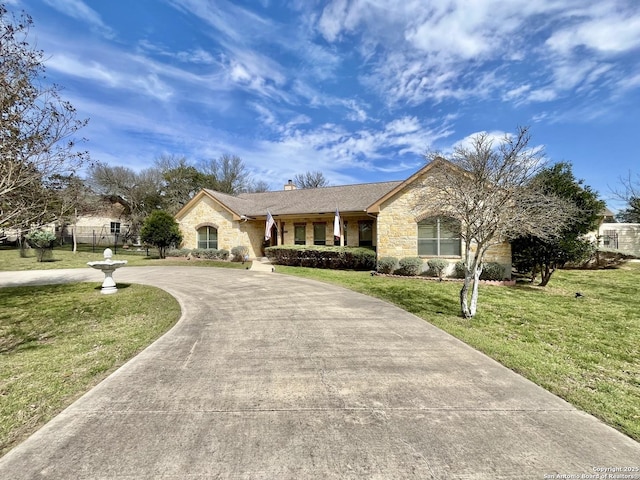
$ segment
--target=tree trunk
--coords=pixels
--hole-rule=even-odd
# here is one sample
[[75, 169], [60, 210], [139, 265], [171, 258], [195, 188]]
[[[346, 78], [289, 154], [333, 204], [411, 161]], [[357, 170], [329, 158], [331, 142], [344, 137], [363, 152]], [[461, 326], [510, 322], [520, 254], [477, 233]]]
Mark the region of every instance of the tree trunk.
[[460, 297], [461, 313], [464, 318], [471, 318], [472, 316], [468, 304], [468, 293], [470, 282], [470, 277], [465, 273], [465, 277], [462, 288], [460, 292]]
[[76, 233], [78, 217], [77, 212], [77, 207], [74, 211], [74, 225], [72, 231], [73, 250], [73, 254], [77, 252], [77, 240]]
[[[460, 300], [462, 316], [467, 319], [471, 318], [476, 315], [479, 291], [479, 279], [483, 269], [481, 258], [484, 252], [479, 246], [472, 257], [472, 253], [469, 249], [465, 255], [465, 276], [463, 286], [460, 292]], [[469, 297], [469, 287], [471, 287], [471, 294]]]
[[476, 268], [474, 272], [473, 285], [472, 290], [470, 310], [470, 318], [475, 316], [477, 310], [477, 306], [479, 290], [479, 282], [480, 276], [482, 272], [482, 264], [479, 264]]
[[541, 272], [541, 281], [539, 285], [543, 287], [547, 285], [552, 275], [555, 270], [555, 268], [550, 268], [550, 266], [545, 264], [544, 268], [544, 272]]

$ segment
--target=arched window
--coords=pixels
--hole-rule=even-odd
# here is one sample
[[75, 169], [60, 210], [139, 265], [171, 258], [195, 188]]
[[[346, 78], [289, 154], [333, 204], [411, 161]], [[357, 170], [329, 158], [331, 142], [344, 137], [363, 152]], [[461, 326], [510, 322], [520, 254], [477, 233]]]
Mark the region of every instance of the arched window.
[[461, 256], [460, 223], [453, 219], [446, 217], [429, 217], [418, 222], [418, 255], [425, 256]]
[[198, 234], [198, 248], [205, 249], [218, 249], [217, 229], [212, 226], [203, 226], [197, 230]]

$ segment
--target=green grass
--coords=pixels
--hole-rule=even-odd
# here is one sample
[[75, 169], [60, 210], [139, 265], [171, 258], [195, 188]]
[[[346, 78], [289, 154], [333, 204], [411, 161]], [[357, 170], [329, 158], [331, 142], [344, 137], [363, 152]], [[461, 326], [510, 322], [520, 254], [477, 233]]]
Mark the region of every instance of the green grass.
[[[637, 301], [640, 264], [632, 263], [618, 269], [593, 271], [567, 270], [556, 272], [546, 288], [524, 285], [513, 287], [481, 286], [478, 313], [471, 321], [460, 318], [458, 298], [460, 284], [378, 276], [373, 277], [367, 272], [351, 272], [277, 266], [277, 272], [306, 277], [336, 284], [391, 302], [448, 332], [541, 386], [640, 442], [640, 312]], [[576, 298], [575, 292], [581, 292], [585, 297]]]
[[[469, 321], [459, 317], [458, 295], [461, 284], [374, 276], [367, 273], [278, 266], [278, 272], [334, 283], [391, 302], [441, 328], [583, 410], [601, 419], [640, 442], [640, 315], [637, 298], [640, 264], [632, 263], [618, 269], [594, 271], [565, 270], [555, 273], [548, 288], [525, 285], [510, 287], [481, 286], [478, 315]], [[134, 293], [137, 301], [121, 303], [120, 314], [107, 313], [107, 319], [96, 320], [95, 297], [107, 302], [116, 297], [101, 296], [93, 284], [89, 286], [61, 286], [0, 289], [0, 352], [3, 368], [0, 374], [0, 451], [35, 429], [81, 393], [168, 328], [142, 322], [137, 333], [128, 333], [109, 342], [99, 340], [99, 336], [127, 332], [129, 319], [138, 309], [159, 312], [170, 310], [156, 299], [134, 292], [148, 287], [132, 286], [122, 289], [117, 298], [121, 300]], [[102, 254], [54, 250], [54, 262], [38, 263], [33, 257], [21, 259], [16, 250], [0, 250], [0, 271], [82, 267]], [[22, 350], [35, 356], [24, 363], [36, 370], [43, 369], [43, 380], [30, 392], [20, 390], [32, 382], [31, 373], [11, 373], [4, 367], [6, 360]], [[183, 265], [247, 267], [228, 262], [161, 260], [120, 252], [116, 258], [129, 260], [129, 265]], [[114, 350], [111, 361], [95, 367], [97, 373], [91, 378], [81, 372], [88, 358], [101, 358], [107, 348]], [[79, 366], [66, 366], [62, 358], [87, 336]], [[46, 397], [67, 398], [56, 406], [45, 399], [34, 400], [38, 390], [47, 391]], [[11, 340], [8, 328], [22, 329], [24, 341]], [[63, 345], [55, 360], [47, 360], [45, 356], [57, 344]], [[145, 338], [130, 348], [123, 346], [128, 336]], [[120, 326], [100, 327], [112, 317], [119, 317]], [[82, 335], [75, 332], [74, 323], [85, 324]], [[30, 327], [30, 317], [41, 318]], [[34, 291], [41, 297], [36, 301], [31, 300]], [[89, 291], [92, 300], [82, 304]], [[59, 322], [62, 330], [52, 333]], [[76, 377], [85, 378], [84, 382], [76, 383]], [[578, 290], [585, 296], [576, 299]], [[9, 387], [20, 389], [10, 394]], [[66, 307], [58, 305], [68, 300]]]
[[[82, 268], [87, 267], [87, 262], [99, 260], [103, 258], [104, 247], [96, 247], [95, 252], [86, 247], [75, 253], [71, 252], [70, 247], [53, 249], [51, 260], [41, 262], [37, 261], [35, 250], [31, 249], [27, 250], [26, 258], [22, 258], [18, 249], [14, 248], [0, 248], [0, 271], [46, 270], [68, 268]], [[209, 260], [178, 258], [169, 257], [165, 259], [159, 259], [155, 250], [149, 250], [150, 256], [146, 256], [146, 251], [141, 252], [129, 251], [118, 248], [117, 253], [113, 256], [113, 260], [127, 260], [127, 266], [192, 266], [245, 269], [250, 266], [250, 263], [230, 262]]]
[[179, 303], [167, 293], [154, 287], [119, 284], [118, 295], [102, 295], [99, 288], [93, 284], [76, 284], [7, 288], [0, 289], [0, 399], [0, 456], [37, 429], [111, 372], [167, 331], [180, 317]]

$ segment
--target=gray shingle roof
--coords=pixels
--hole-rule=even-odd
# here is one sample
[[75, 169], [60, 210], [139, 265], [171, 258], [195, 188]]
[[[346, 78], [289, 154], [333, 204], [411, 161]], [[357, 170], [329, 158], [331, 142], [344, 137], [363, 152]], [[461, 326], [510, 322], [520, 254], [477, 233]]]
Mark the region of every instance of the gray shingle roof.
[[273, 215], [302, 215], [335, 212], [336, 208], [341, 212], [361, 212], [403, 182], [397, 181], [385, 182], [304, 189], [275, 191], [256, 193], [246, 193], [235, 196], [207, 189], [207, 193], [231, 210], [240, 215], [245, 215], [249, 217], [266, 216], [267, 210]]

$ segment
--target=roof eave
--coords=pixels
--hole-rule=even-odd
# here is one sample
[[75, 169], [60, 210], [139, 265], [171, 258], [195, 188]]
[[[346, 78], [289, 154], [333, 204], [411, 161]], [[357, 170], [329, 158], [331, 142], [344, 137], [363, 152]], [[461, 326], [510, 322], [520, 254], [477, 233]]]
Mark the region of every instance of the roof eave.
[[241, 220], [243, 216], [229, 207], [209, 191], [207, 189], [203, 189], [199, 192], [176, 213], [175, 217], [177, 220], [179, 219], [198, 202], [199, 202], [202, 197], [206, 196], [217, 203], [232, 215], [232, 219], [235, 221]]

